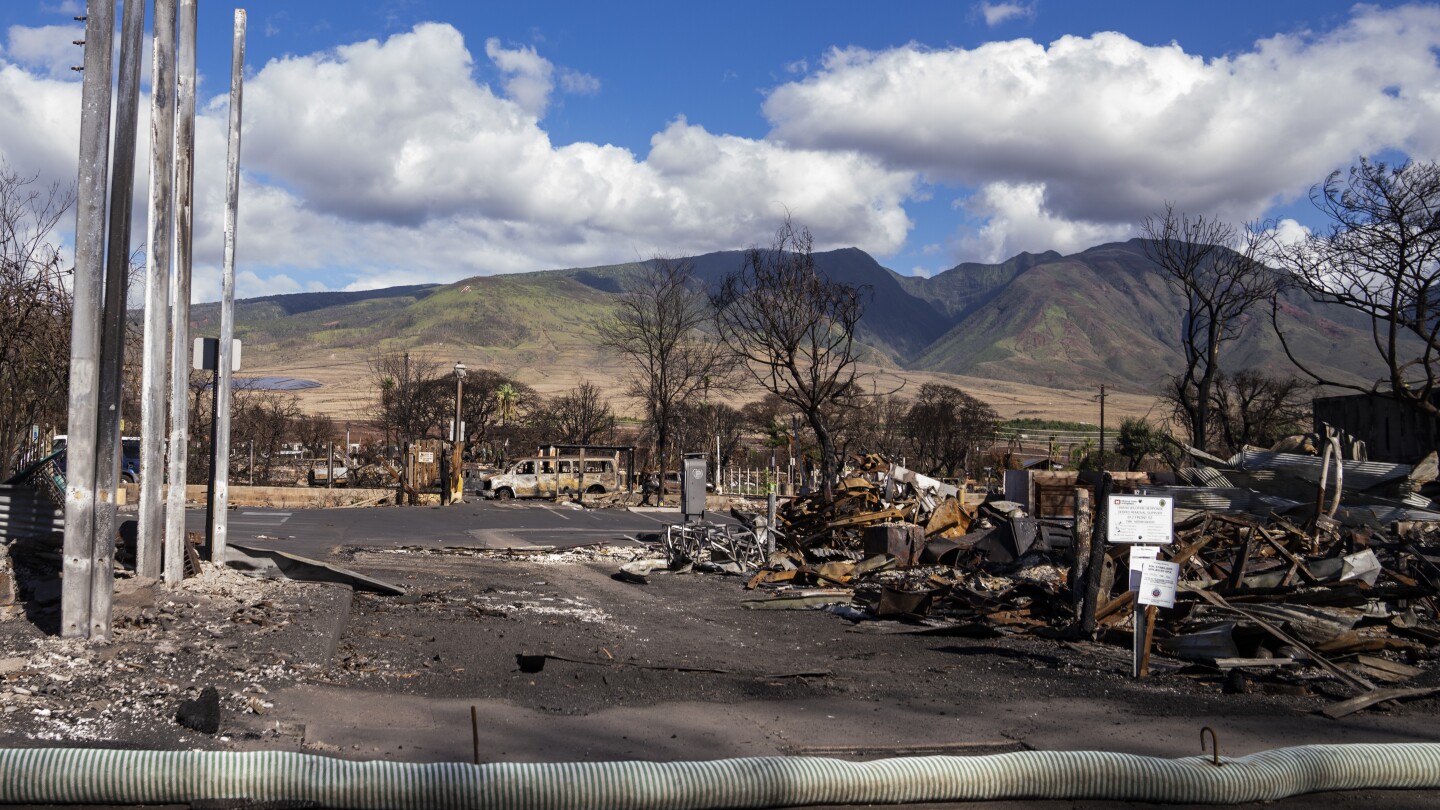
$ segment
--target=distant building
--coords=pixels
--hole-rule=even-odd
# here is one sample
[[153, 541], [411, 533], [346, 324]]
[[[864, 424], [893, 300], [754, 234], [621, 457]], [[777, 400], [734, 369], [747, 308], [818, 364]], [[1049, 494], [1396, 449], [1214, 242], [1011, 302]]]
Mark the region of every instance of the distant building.
[[1313, 402], [1313, 419], [1315, 433], [1323, 435], [1325, 424], [1341, 430], [1366, 443], [1369, 460], [1409, 464], [1417, 462], [1430, 452], [1440, 449], [1440, 421], [1392, 399], [1368, 394], [1316, 398]]

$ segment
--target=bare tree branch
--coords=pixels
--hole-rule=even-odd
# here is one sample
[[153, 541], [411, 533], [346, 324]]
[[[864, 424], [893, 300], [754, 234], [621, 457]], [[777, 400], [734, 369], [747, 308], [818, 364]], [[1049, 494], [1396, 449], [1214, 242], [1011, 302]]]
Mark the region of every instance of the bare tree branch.
[[1212, 218], [1183, 214], [1168, 203], [1163, 215], [1147, 217], [1141, 226], [1147, 254], [1162, 269], [1171, 288], [1185, 300], [1180, 339], [1185, 365], [1171, 382], [1171, 392], [1194, 447], [1206, 449], [1211, 433], [1212, 390], [1221, 371], [1220, 358], [1221, 347], [1238, 336], [1245, 322], [1244, 316], [1255, 305], [1275, 297], [1277, 278], [1262, 260], [1267, 242], [1261, 227], [1239, 228]]
[[832, 479], [839, 468], [829, 409], [862, 397], [855, 332], [864, 310], [864, 289], [830, 280], [819, 271], [812, 254], [813, 240], [807, 229], [798, 229], [787, 216], [770, 247], [748, 249], [741, 269], [727, 277], [713, 298], [717, 329], [722, 341], [742, 360], [758, 382], [797, 410], [806, 419], [821, 448], [821, 475], [827, 501], [833, 497]]
[[1380, 373], [1370, 386], [1350, 384], [1323, 370], [1316, 370], [1297, 360], [1282, 326], [1283, 308], [1277, 304], [1271, 315], [1287, 355], [1305, 375], [1317, 383], [1391, 398], [1429, 415], [1440, 415], [1437, 397], [1440, 393], [1440, 289], [1440, 163], [1406, 163], [1393, 167], [1363, 159], [1346, 172], [1337, 171], [1311, 190], [1311, 202], [1331, 221], [1328, 229], [1280, 252], [1278, 259], [1292, 285], [1316, 301], [1343, 306], [1368, 318]]
[[643, 403], [647, 423], [655, 438], [655, 460], [664, 471], [669, 438], [681, 406], [703, 397], [708, 391], [729, 388], [735, 365], [733, 355], [702, 330], [712, 318], [703, 290], [698, 286], [689, 260], [657, 257], [643, 264], [639, 278], [621, 297], [615, 316], [597, 327], [603, 345], [618, 354], [630, 368], [629, 392]]
[[6, 470], [13, 470], [20, 461], [19, 453], [33, 425], [48, 433], [64, 422], [67, 406], [71, 289], [67, 278], [73, 271], [63, 266], [55, 228], [74, 201], [74, 192], [55, 185], [44, 188], [36, 187], [36, 176], [24, 176], [0, 162], [0, 325], [0, 439], [0, 457]]

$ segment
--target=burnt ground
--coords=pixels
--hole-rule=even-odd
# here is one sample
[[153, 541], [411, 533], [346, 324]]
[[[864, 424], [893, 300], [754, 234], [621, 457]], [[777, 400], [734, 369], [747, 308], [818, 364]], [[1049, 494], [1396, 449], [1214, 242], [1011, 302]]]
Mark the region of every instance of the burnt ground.
[[[1350, 694], [1314, 669], [1251, 684], [1250, 694], [1227, 694], [1218, 673], [1188, 673], [1169, 667], [1146, 681], [1132, 680], [1127, 648], [1020, 636], [974, 638], [915, 635], [903, 624], [852, 621], [822, 610], [745, 610], [742, 579], [714, 574], [654, 574], [641, 586], [612, 576], [638, 550], [621, 547], [527, 554], [460, 550], [336, 547], [331, 561], [408, 588], [404, 597], [354, 593], [342, 586], [262, 580], [215, 568], [175, 589], [123, 579], [117, 598], [115, 639], [107, 645], [59, 639], [40, 630], [53, 607], [41, 593], [0, 625], [0, 745], [76, 745], [136, 748], [279, 749], [409, 761], [470, 760], [474, 706], [482, 760], [695, 759], [791, 753], [868, 758], [910, 753], [984, 753], [1025, 748], [1113, 750], [1170, 757], [1195, 755], [1201, 726], [1216, 728], [1226, 757], [1287, 745], [1326, 742], [1437, 741], [1440, 700], [1393, 704], [1334, 721], [1317, 714], [1324, 704]], [[176, 707], [209, 685], [221, 696], [220, 731], [211, 735], [177, 725]], [[1328, 795], [1323, 806], [1440, 806], [1430, 794], [1373, 792]], [[1440, 683], [1433, 668], [1418, 683]]]

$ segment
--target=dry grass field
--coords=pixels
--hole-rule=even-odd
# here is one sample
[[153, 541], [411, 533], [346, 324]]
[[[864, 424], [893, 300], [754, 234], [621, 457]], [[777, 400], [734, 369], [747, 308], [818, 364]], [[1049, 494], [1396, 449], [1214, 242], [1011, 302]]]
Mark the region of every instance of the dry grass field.
[[[442, 344], [420, 347], [410, 352], [417, 362], [429, 360], [446, 372], [458, 359], [471, 368], [491, 368], [510, 375], [546, 396], [565, 391], [585, 379], [602, 388], [620, 413], [633, 415], [638, 411], [624, 394], [623, 369], [609, 356], [589, 345], [552, 345], [533, 350], [487, 352], [470, 347], [448, 347]], [[1034, 418], [1099, 423], [1098, 390], [1066, 390], [972, 377], [865, 366], [874, 390], [881, 392], [898, 389], [899, 396], [913, 396], [924, 383], [952, 384], [990, 404], [1004, 418]], [[375, 391], [368, 363], [370, 354], [357, 349], [337, 349], [318, 357], [313, 353], [289, 352], [247, 353], [245, 374], [285, 375], [317, 380], [321, 387], [299, 392], [303, 409], [329, 415], [338, 422], [358, 422], [368, 419]], [[1154, 396], [1109, 391], [1107, 395], [1106, 422], [1116, 426], [1123, 417], [1158, 416]], [[738, 406], [760, 398], [764, 392], [756, 385], [726, 398]]]

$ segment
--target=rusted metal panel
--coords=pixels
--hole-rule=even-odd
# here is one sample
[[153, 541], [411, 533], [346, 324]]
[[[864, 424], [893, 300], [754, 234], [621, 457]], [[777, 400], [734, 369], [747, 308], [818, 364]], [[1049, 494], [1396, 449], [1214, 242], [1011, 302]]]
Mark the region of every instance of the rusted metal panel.
[[867, 557], [883, 554], [888, 554], [896, 559], [901, 567], [920, 565], [920, 553], [924, 547], [925, 541], [923, 530], [916, 524], [892, 522], [879, 524], [866, 527], [863, 537], [863, 549]]

